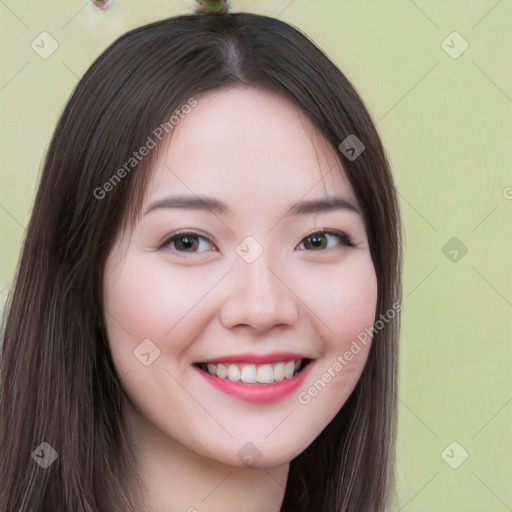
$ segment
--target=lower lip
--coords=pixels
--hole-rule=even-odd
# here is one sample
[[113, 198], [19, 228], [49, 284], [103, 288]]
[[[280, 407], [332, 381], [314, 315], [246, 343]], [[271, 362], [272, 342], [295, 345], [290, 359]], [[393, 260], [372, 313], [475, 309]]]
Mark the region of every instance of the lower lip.
[[241, 382], [233, 382], [226, 379], [222, 379], [211, 375], [200, 368], [194, 367], [208, 383], [223, 392], [234, 397], [248, 402], [257, 403], [267, 403], [277, 401], [289, 395], [301, 385], [313, 366], [313, 362], [311, 362], [293, 378], [286, 378], [282, 381], [271, 384], [249, 384]]

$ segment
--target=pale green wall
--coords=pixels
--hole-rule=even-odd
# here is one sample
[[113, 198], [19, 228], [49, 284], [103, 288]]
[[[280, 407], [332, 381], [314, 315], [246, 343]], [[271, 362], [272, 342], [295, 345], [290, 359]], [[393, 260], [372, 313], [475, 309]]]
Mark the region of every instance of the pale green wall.
[[[374, 117], [390, 158], [400, 196], [406, 239], [400, 385], [400, 424], [398, 444], [398, 509], [407, 512], [504, 512], [512, 510], [512, 379], [511, 375], [512, 293], [512, 226], [511, 118], [512, 6], [511, 0], [435, 1], [422, 0], [234, 1], [234, 9], [276, 16], [301, 28], [332, 57], [358, 89]], [[60, 111], [76, 83], [96, 56], [122, 33], [141, 24], [191, 10], [192, 1], [152, 1], [116, 0], [110, 12], [99, 13], [83, 0], [5, 0], [0, 2], [1, 66], [0, 89], [2, 156], [0, 170], [0, 232], [1, 236], [0, 305], [5, 302], [33, 200], [42, 159]], [[43, 30], [58, 42], [58, 49], [47, 59], [40, 58], [30, 46]], [[470, 46], [455, 60], [442, 49], [441, 42], [456, 30]], [[440, 455], [455, 440], [470, 456], [458, 469], [452, 469]], [[467, 247], [467, 253], [454, 263], [443, 252], [443, 247], [454, 236]], [[461, 449], [449, 450], [447, 460], [458, 463]], [[462, 47], [460, 40], [447, 38], [452, 52]]]

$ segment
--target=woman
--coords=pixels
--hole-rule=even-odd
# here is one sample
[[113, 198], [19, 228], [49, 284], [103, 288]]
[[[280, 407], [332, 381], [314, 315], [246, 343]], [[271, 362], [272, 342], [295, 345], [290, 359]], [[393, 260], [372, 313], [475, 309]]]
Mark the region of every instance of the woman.
[[401, 259], [401, 229], [395, 189], [381, 142], [364, 104], [344, 75], [310, 40], [290, 25], [265, 16], [226, 12], [226, 2], [202, 2], [196, 14], [175, 17], [135, 29], [118, 39], [96, 60], [78, 84], [59, 121], [48, 152], [16, 278], [7, 306], [2, 346], [1, 511], [213, 511], [378, 511], [389, 505], [393, 484]]

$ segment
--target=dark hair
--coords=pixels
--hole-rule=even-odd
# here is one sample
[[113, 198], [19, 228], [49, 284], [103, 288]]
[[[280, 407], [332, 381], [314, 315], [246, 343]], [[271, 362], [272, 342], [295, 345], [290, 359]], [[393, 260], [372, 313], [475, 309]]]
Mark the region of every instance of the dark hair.
[[[401, 225], [395, 189], [386, 156], [373, 122], [358, 94], [342, 72], [303, 33], [278, 19], [246, 13], [228, 13], [214, 16], [195, 13], [171, 18], [134, 29], [118, 39], [94, 62], [77, 85], [58, 122], [46, 158], [15, 279], [6, 307], [1, 361], [0, 508], [3, 512], [77, 512], [142, 510], [141, 487], [130, 453], [130, 430], [123, 413], [123, 390], [108, 349], [102, 298], [103, 269], [117, 232], [139, 214], [145, 188], [161, 144], [115, 184], [111, 178], [170, 116], [195, 95], [229, 87], [255, 87], [279, 94], [295, 103], [335, 148], [352, 133], [366, 146], [359, 158], [349, 159], [338, 153], [363, 214], [378, 285], [376, 320], [401, 299]], [[291, 461], [282, 512], [374, 512], [386, 509], [393, 491], [397, 403], [397, 363], [399, 311], [375, 333], [364, 370], [353, 392], [337, 415], [305, 451]], [[30, 456], [43, 441], [57, 450], [59, 459], [44, 471]], [[96, 191], [109, 181], [111, 190], [100, 199]]]

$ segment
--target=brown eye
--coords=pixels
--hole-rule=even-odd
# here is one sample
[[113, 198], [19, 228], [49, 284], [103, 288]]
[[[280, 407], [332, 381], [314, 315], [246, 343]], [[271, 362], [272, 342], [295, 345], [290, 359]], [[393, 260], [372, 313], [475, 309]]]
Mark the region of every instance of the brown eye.
[[179, 250], [184, 250], [188, 252], [193, 252], [199, 245], [198, 236], [188, 235], [180, 235], [175, 238], [174, 246]]
[[[168, 247], [174, 252], [189, 253], [193, 254], [208, 251], [208, 245], [212, 245], [208, 239], [196, 233], [190, 232], [182, 232], [169, 237], [166, 241], [162, 243], [161, 248]], [[197, 250], [202, 249], [204, 250]]]
[[325, 234], [321, 233], [322, 234], [315, 234], [310, 236], [305, 239], [306, 240], [305, 245], [306, 249], [324, 249], [327, 245]]
[[298, 247], [303, 246], [307, 250], [311, 250], [315, 251], [322, 250], [333, 247], [333, 244], [329, 245], [329, 237], [337, 238], [343, 245], [347, 246], [354, 247], [354, 245], [348, 236], [341, 232], [335, 231], [318, 231], [307, 236], [301, 243]]

